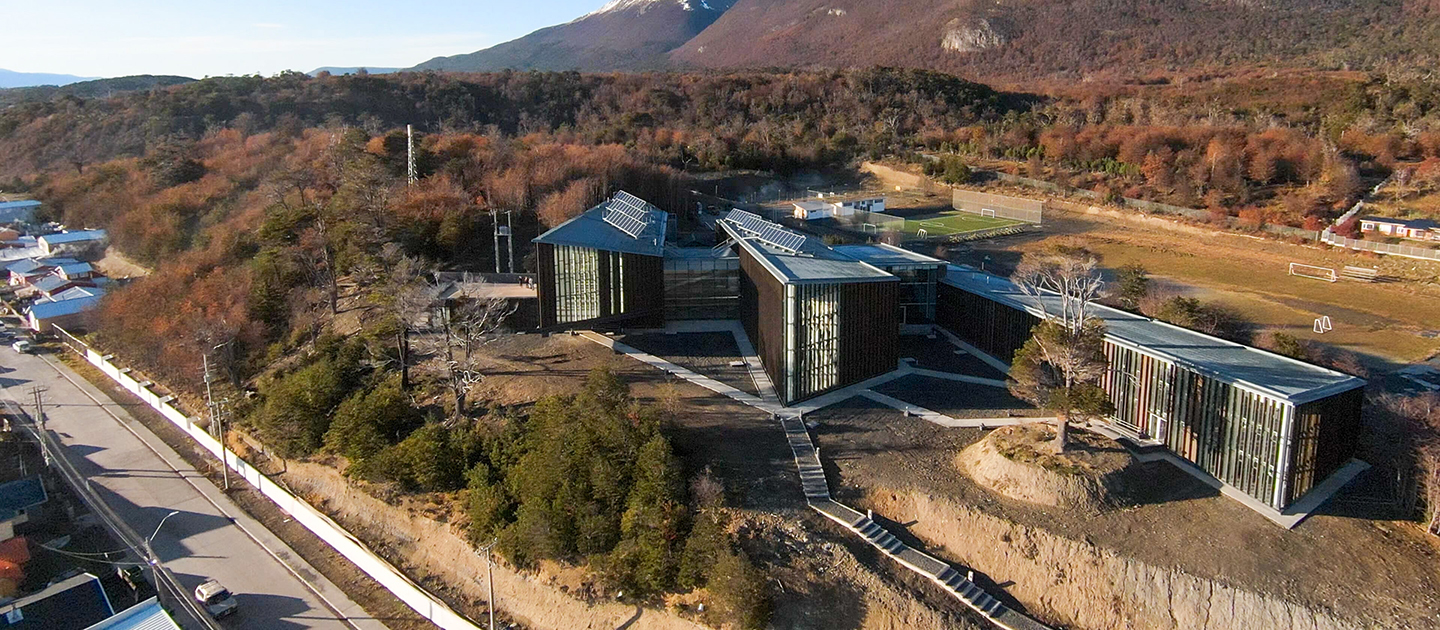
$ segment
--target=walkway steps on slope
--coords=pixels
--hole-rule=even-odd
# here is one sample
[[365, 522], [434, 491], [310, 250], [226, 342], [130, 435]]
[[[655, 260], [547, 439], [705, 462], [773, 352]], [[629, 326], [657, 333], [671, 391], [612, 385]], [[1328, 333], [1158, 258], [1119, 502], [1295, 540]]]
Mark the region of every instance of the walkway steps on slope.
[[579, 334], [588, 339], [696, 384], [768, 413], [779, 420], [795, 459], [806, 501], [813, 509], [851, 531], [902, 565], [930, 579], [1001, 628], [1008, 630], [1050, 630], [1047, 626], [1009, 609], [943, 561], [911, 548], [877, 523], [869, 516], [832, 499], [818, 452], [799, 414], [861, 393], [874, 394], [867, 389], [910, 372], [899, 370], [829, 395], [830, 401], [813, 400], [797, 408], [785, 409], [776, 402], [762, 399], [616, 341], [610, 337], [587, 331]]

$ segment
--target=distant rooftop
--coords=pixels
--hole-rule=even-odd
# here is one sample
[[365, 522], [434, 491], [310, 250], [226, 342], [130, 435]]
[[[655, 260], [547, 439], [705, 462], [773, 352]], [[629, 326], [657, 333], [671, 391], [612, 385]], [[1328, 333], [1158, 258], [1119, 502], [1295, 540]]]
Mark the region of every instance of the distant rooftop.
[[896, 281], [896, 277], [874, 266], [840, 254], [816, 239], [792, 231], [749, 214], [737, 215], [732, 211], [731, 215], [746, 221], [749, 227], [743, 227], [729, 216], [718, 222], [729, 238], [737, 243], [758, 260], [779, 280], [788, 284], [810, 284]]
[[21, 201], [0, 202], [0, 212], [6, 212], [18, 209], [29, 209], [41, 206], [42, 202], [34, 200], [19, 200]]
[[[1105, 323], [1110, 340], [1145, 354], [1167, 360], [1215, 379], [1299, 405], [1362, 386], [1366, 383], [1361, 379], [1332, 370], [1105, 306], [1096, 305], [1096, 316]], [[984, 273], [967, 266], [951, 265], [942, 282], [1015, 308], [1027, 311], [1038, 317], [1044, 315], [1033, 298], [1024, 293], [1008, 279]], [[1041, 297], [1050, 312], [1059, 312], [1059, 297], [1054, 293]]]
[[622, 191], [618, 191], [612, 198], [557, 226], [534, 239], [538, 243], [573, 246], [658, 257], [663, 255], [669, 217], [667, 213]]
[[46, 235], [39, 237], [36, 241], [53, 246], [59, 244], [100, 240], [104, 239], [107, 236], [105, 230], [77, 230]]

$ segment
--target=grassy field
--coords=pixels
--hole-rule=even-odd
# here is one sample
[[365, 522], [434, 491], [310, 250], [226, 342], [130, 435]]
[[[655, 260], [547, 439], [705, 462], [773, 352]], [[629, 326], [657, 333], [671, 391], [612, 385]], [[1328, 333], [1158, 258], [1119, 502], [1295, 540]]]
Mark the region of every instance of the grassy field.
[[907, 218], [903, 232], [909, 235], [916, 235], [920, 229], [925, 229], [928, 236], [940, 236], [1023, 224], [1024, 222], [1004, 218], [986, 217], [965, 212], [953, 211]]

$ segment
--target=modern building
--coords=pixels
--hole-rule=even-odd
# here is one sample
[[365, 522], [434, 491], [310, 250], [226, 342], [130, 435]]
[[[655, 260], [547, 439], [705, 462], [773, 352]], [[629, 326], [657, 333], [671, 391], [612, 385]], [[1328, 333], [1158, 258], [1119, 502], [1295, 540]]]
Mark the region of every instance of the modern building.
[[899, 300], [901, 330], [917, 333], [930, 333], [929, 326], [935, 323], [938, 281], [945, 275], [948, 266], [945, 261], [883, 243], [834, 246], [834, 251], [844, 256], [869, 264], [897, 277], [900, 281]]
[[[1112, 308], [1096, 307], [1096, 314], [1107, 326], [1106, 354], [1111, 366], [1103, 384], [1117, 410], [1107, 424], [1143, 445], [1161, 445], [1216, 479], [1281, 512], [1345, 464], [1355, 455], [1365, 381], [1355, 377]], [[1038, 302], [1008, 280], [966, 267], [951, 266], [939, 286], [937, 323], [976, 349], [1008, 363], [1046, 312], [1059, 312], [1059, 296], [1046, 294]]]
[[1361, 233], [1376, 233], [1388, 236], [1426, 241], [1440, 241], [1440, 222], [1428, 219], [1400, 219], [1385, 217], [1365, 216], [1358, 219]]
[[654, 326], [662, 324], [665, 288], [663, 261], [670, 214], [621, 190], [610, 199], [535, 238], [537, 257], [537, 281], [540, 328], [610, 325]]
[[745, 211], [734, 210], [716, 224], [736, 249], [739, 259], [739, 315], [782, 404], [791, 404], [889, 372], [897, 368], [898, 354], [900, 278], [870, 264], [839, 253], [815, 239], [784, 228]]

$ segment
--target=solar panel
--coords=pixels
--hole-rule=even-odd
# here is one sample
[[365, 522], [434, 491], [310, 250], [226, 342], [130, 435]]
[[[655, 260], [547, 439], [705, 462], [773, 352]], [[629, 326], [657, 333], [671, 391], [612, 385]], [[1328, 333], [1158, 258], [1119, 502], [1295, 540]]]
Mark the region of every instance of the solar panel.
[[749, 222], [755, 220], [759, 220], [758, 216], [746, 211], [737, 209], [732, 209], [724, 218], [731, 222], [743, 227]]
[[807, 240], [806, 236], [784, 228], [777, 224], [763, 219], [759, 216], [749, 212], [737, 209], [730, 211], [724, 218], [741, 230], [770, 246], [792, 252], [799, 252], [804, 246]]
[[785, 229], [772, 224], [764, 228], [756, 237], [772, 246], [792, 252], [799, 252], [807, 240], [805, 236]]
[[638, 238], [644, 231], [649, 224], [625, 213], [606, 209], [607, 211], [602, 218], [608, 223], [624, 232], [632, 238]]
[[602, 216], [605, 221], [633, 238], [638, 238], [650, 224], [653, 206], [642, 200], [622, 190], [617, 192], [606, 204], [606, 208]]
[[610, 201], [610, 207], [642, 221], [648, 221], [651, 211], [655, 209], [652, 205], [627, 192], [621, 190], [616, 192]]

